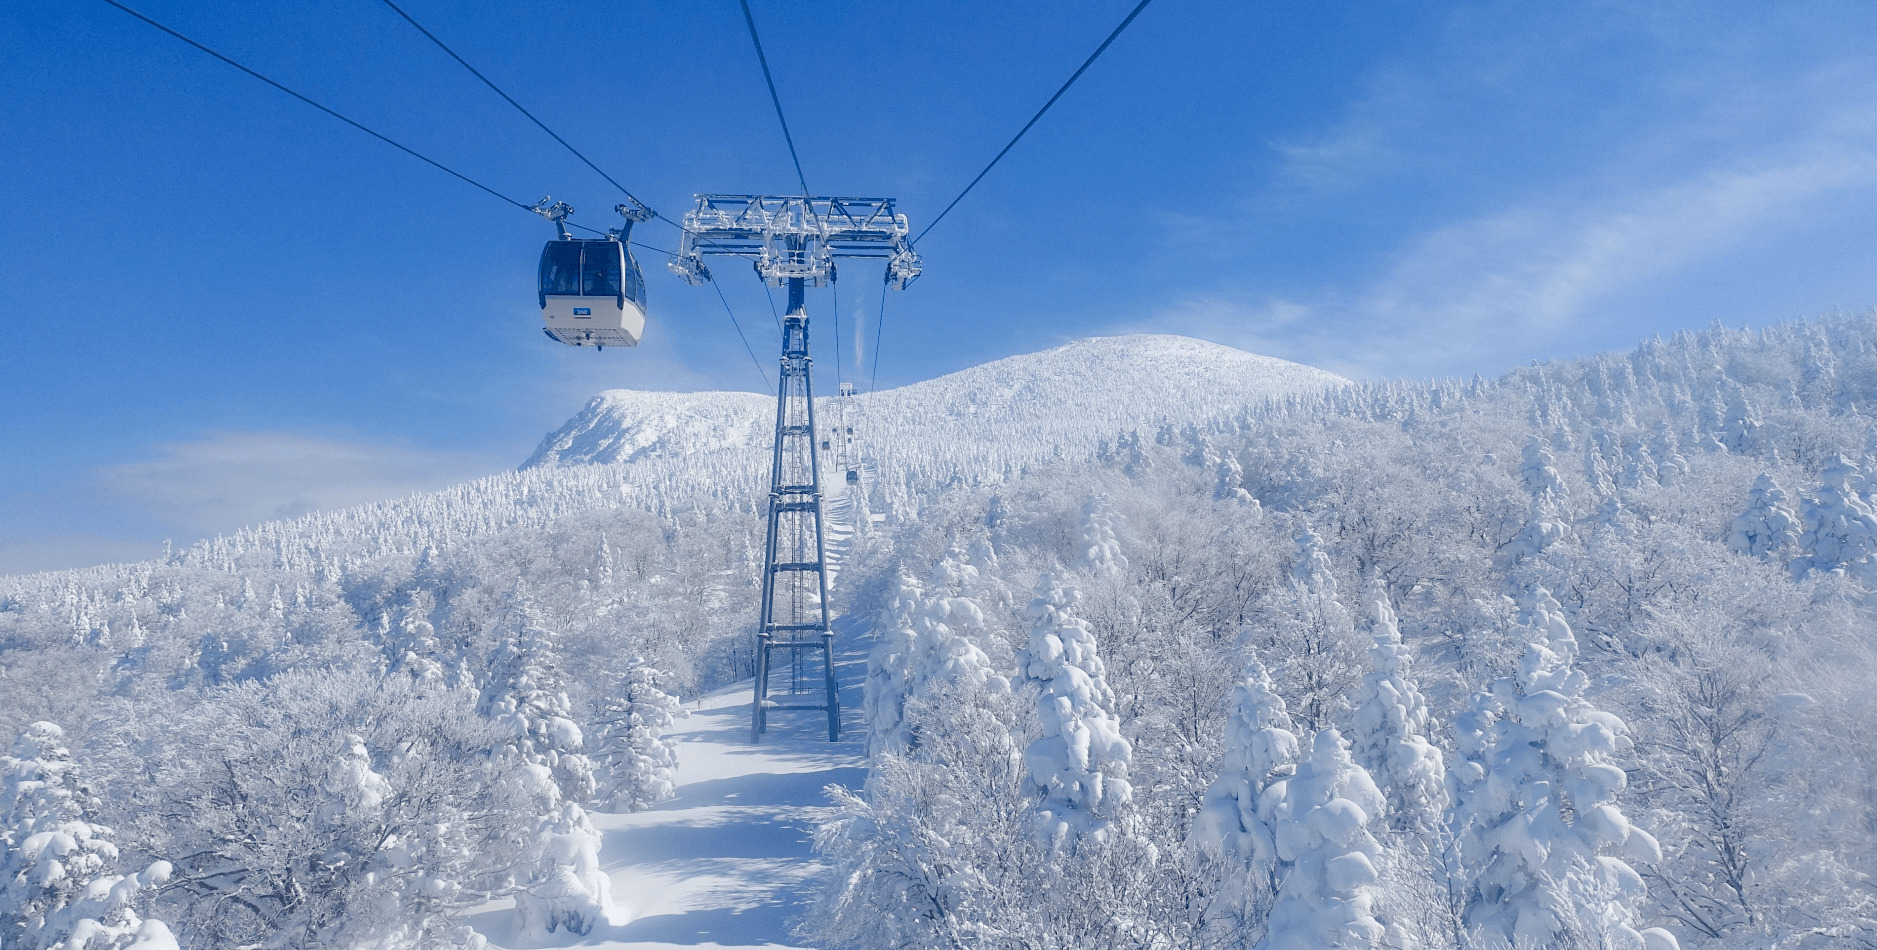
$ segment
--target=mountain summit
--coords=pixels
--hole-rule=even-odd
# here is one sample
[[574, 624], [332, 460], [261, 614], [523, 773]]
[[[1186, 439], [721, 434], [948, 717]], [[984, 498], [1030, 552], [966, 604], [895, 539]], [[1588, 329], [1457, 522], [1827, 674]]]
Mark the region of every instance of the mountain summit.
[[[1189, 422], [1287, 395], [1345, 385], [1349, 380], [1323, 370], [1182, 336], [1136, 334], [1085, 339], [1040, 352], [1010, 357], [907, 386], [855, 396], [842, 408], [872, 453], [915, 451], [914, 446], [978, 446], [994, 441], [1022, 456], [1036, 449], [1063, 450], [1090, 446], [1120, 433], [1154, 426], [1173, 416]], [[774, 413], [772, 396], [737, 392], [674, 393], [610, 390], [601, 393], [565, 425], [548, 436], [522, 468], [625, 462], [722, 450], [767, 451]], [[831, 425], [836, 401], [825, 390], [816, 402], [821, 424]]]

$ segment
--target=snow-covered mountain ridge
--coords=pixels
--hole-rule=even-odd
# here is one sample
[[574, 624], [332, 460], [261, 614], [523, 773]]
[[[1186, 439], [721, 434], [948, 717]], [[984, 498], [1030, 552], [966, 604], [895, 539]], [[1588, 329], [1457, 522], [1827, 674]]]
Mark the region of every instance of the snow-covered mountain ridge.
[[[1010, 357], [900, 388], [855, 396], [850, 402], [872, 452], [896, 453], [908, 450], [907, 441], [955, 448], [958, 442], [1008, 441], [1061, 449], [1092, 448], [1098, 439], [1167, 422], [1188, 423], [1283, 396], [1346, 385], [1348, 380], [1323, 370], [1194, 339], [1170, 335], [1140, 334], [1084, 339], [1041, 352]], [[724, 392], [684, 394], [612, 390], [598, 394], [575, 418], [547, 437], [522, 469], [592, 463], [621, 463], [722, 449], [767, 448], [774, 403], [770, 396]], [[829, 420], [832, 401], [824, 391], [817, 401], [823, 423]]]

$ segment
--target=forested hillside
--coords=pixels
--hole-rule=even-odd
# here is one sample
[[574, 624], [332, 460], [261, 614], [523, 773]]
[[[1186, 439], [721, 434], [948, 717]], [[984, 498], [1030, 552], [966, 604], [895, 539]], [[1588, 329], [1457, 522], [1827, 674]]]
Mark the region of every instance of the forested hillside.
[[[874, 619], [865, 708], [871, 775], [816, 838], [831, 873], [801, 934], [816, 945], [870, 947], [1739, 946], [1877, 945], [1877, 694], [1872, 591], [1877, 590], [1877, 320], [1862, 316], [1649, 341], [1632, 353], [1532, 366], [1493, 380], [1344, 384], [1328, 374], [1173, 337], [1091, 341], [853, 400], [869, 479], [830, 498], [846, 523], [835, 609]], [[748, 676], [767, 433], [761, 397], [608, 393], [544, 443], [526, 469], [435, 494], [252, 528], [148, 563], [0, 579], [0, 732], [23, 737], [0, 766], [0, 926], [26, 947], [62, 913], [150, 945], [399, 946], [474, 944], [462, 912], [509, 895], [532, 933], [578, 933], [634, 910], [610, 894], [587, 809], [642, 809], [670, 792], [669, 699]]]

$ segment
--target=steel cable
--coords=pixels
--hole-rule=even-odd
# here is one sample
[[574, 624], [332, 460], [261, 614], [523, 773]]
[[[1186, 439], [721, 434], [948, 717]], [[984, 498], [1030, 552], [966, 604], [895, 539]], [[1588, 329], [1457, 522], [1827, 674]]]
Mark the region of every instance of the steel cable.
[[[577, 158], [633, 201], [650, 210], [649, 206], [588, 158], [468, 62], [392, 0], [382, 0], [386, 5], [441, 49], [454, 60]], [[657, 219], [683, 230], [683, 226], [656, 211], [651, 212]]]
[[532, 214], [533, 206], [512, 198], [354, 120], [294, 90], [167, 26], [116, 0], [102, 1], [246, 74], [403, 152], [480, 190]]
[[991, 161], [940, 214], [929, 223], [912, 242], [914, 246], [941, 221], [995, 166], [1062, 96], [1131, 23], [1151, 0], [1141, 0], [1128, 15], [1003, 148]]
[[739, 0], [775, 110], [782, 128], [804, 197], [808, 197], [810, 194], [790, 131], [756, 27], [748, 0]]
[[756, 356], [750, 344], [719, 285], [715, 280], [708, 281], [719, 297], [735, 329], [763, 382], [764, 387], [772, 392], [776, 390], [771, 386], [767, 373], [762, 370], [760, 361]]

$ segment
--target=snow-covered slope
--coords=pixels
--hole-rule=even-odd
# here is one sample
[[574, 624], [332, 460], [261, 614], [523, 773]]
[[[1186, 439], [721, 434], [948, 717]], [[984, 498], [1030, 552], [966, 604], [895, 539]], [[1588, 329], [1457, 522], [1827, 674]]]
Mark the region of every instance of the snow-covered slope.
[[[346, 574], [384, 557], [407, 557], [430, 547], [446, 550], [511, 530], [541, 529], [600, 510], [638, 509], [660, 514], [701, 509], [759, 511], [766, 488], [774, 398], [748, 392], [667, 393], [612, 390], [599, 394], [567, 424], [548, 436], [523, 467], [443, 490], [256, 526], [202, 541], [172, 556], [171, 563], [227, 571], [287, 568], [331, 577]], [[1185, 337], [1143, 334], [1082, 340], [1042, 352], [1012, 357], [908, 386], [854, 397], [849, 411], [877, 505], [917, 507], [925, 494], [952, 486], [1002, 482], [1050, 461], [1088, 457], [1126, 433], [1236, 421], [1275, 399], [1326, 392], [1349, 382], [1325, 371]], [[122, 577], [147, 575], [147, 566], [118, 565], [14, 579], [0, 586], [0, 603], [11, 590], [52, 590], [76, 582], [115, 588]], [[829, 399], [822, 398], [820, 423], [834, 419]]]
[[774, 415], [774, 397], [738, 392], [676, 393], [611, 389], [596, 396], [577, 416], [548, 436], [522, 468], [583, 463], [628, 463], [644, 459], [674, 457], [701, 451], [766, 446], [770, 433], [765, 421]]
[[[1189, 423], [1293, 393], [1314, 392], [1349, 382], [1340, 376], [1318, 369], [1181, 336], [1139, 334], [1081, 340], [1042, 352], [1011, 357], [908, 386], [854, 397], [851, 401], [866, 443], [918, 458], [922, 446], [954, 460], [962, 446], [1002, 443], [1003, 454], [1023, 461], [1035, 453], [1092, 448], [1098, 440], [1171, 421]], [[616, 463], [749, 447], [767, 450], [774, 403], [770, 397], [739, 393], [683, 394], [612, 390], [597, 395], [581, 413], [547, 438], [522, 468], [591, 463]], [[819, 407], [825, 422], [831, 401], [823, 397]]]

